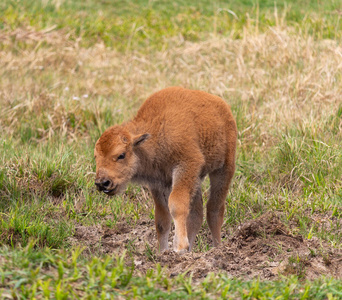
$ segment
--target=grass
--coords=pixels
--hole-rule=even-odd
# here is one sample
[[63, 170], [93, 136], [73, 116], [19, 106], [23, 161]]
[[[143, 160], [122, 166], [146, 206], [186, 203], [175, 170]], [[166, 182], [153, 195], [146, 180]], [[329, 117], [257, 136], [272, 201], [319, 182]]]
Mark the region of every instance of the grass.
[[156, 299], [164, 298], [171, 299], [214, 299], [274, 299], [278, 297], [282, 299], [336, 299], [340, 297], [341, 282], [333, 279], [322, 278], [313, 282], [302, 282], [295, 276], [291, 276], [278, 281], [268, 282], [263, 282], [256, 279], [248, 282], [227, 277], [223, 274], [217, 275], [212, 273], [200, 283], [194, 284], [191, 278], [180, 275], [171, 279], [158, 264], [155, 269], [148, 270], [144, 277], [133, 277], [133, 268], [125, 263], [124, 256], [114, 258], [110, 256], [105, 256], [100, 259], [96, 257], [86, 260], [81, 257], [82, 249], [76, 249], [70, 253], [46, 249], [37, 251], [33, 241], [20, 251], [3, 246], [1, 253], [0, 269], [2, 274], [1, 285], [10, 288], [2, 289], [1, 296], [8, 299], [16, 298], [55, 299], [83, 298], [92, 299], [114, 299], [121, 298]]
[[286, 2], [262, 1], [213, 1], [202, 0], [195, 3], [188, 1], [173, 1], [171, 5], [168, 1], [148, 1], [144, 0], [104, 1], [100, 3], [93, 1], [83, 1], [59, 0], [41, 1], [28, 0], [22, 1], [6, 0], [1, 3], [0, 9], [3, 13], [0, 20], [4, 31], [9, 34], [4, 35], [5, 40], [10, 39], [18, 48], [37, 47], [35, 43], [30, 42], [30, 37], [40, 31], [39, 36], [49, 33], [47, 39], [40, 40], [39, 46], [53, 43], [54, 35], [49, 34], [61, 29], [70, 41], [76, 41], [84, 46], [91, 46], [99, 42], [122, 51], [131, 51], [137, 48], [144, 48], [163, 49], [172, 47], [173, 43], [170, 38], [178, 37], [182, 40], [195, 41], [207, 39], [209, 35], [229, 36], [241, 39], [244, 26], [252, 26], [255, 30], [265, 31], [271, 26], [288, 24], [317, 38], [341, 38], [340, 11], [342, 7], [340, 2], [335, 0], [323, 1], [299, 1], [291, 0]]
[[[198, 1], [196, 5], [186, 1], [129, 1], [5, 1], [0, 4], [0, 229], [1, 296], [9, 298], [65, 298], [69, 295], [81, 298], [140, 297], [201, 298], [225, 297], [252, 299], [287, 298], [339, 299], [341, 282], [337, 279], [325, 278], [303, 282], [299, 275], [305, 275], [300, 259], [293, 257], [296, 274], [274, 282], [228, 278], [226, 274], [212, 275], [195, 284], [184, 274], [172, 278], [158, 266], [140, 278], [130, 268], [129, 257], [105, 256], [95, 253], [85, 255], [70, 242], [77, 226], [100, 226], [114, 228], [121, 220], [133, 225], [141, 218], [153, 219], [153, 205], [144, 189], [132, 185], [123, 196], [108, 199], [97, 193], [93, 186], [93, 148], [97, 137], [110, 125], [130, 119], [147, 96], [163, 87], [175, 85], [204, 90], [220, 96], [231, 105], [238, 124], [239, 140], [236, 175], [227, 202], [224, 229], [231, 233], [240, 224], [269, 210], [281, 212], [285, 223], [297, 224], [297, 231], [307, 239], [317, 238], [339, 249], [341, 244], [342, 172], [342, 86], [340, 1], [289, 1], [285, 2], [261, 1]], [[211, 247], [207, 240], [199, 238], [196, 252], [206, 251]], [[147, 243], [145, 253], [153, 260], [153, 251]], [[208, 188], [208, 181], [204, 181], [204, 193]]]

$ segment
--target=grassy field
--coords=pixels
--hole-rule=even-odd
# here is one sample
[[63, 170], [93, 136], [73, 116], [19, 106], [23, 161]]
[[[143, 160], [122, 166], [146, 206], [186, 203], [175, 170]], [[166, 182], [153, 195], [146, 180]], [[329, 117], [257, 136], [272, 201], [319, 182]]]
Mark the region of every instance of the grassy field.
[[[235, 276], [226, 271], [212, 273], [201, 279], [192, 277], [190, 272], [170, 274], [167, 264], [163, 264], [155, 248], [156, 238], [143, 242], [143, 250], [137, 249], [135, 230], [153, 223], [154, 214], [152, 201], [146, 189], [131, 184], [124, 195], [109, 199], [95, 190], [93, 149], [97, 139], [107, 127], [131, 118], [147, 96], [162, 88], [175, 85], [202, 90], [218, 95], [229, 103], [236, 118], [239, 132], [237, 170], [228, 198], [223, 231], [227, 242], [247, 221], [256, 220], [267, 212], [275, 213], [290, 234], [316, 245], [309, 255], [322, 258], [327, 268], [338, 267], [341, 261], [342, 219], [342, 21], [342, 5], [340, 1], [205, 1], [157, 1], [4, 0], [0, 4], [0, 293], [4, 299], [47, 298], [66, 299], [70, 298], [103, 299], [117, 298], [172, 299], [184, 298], [303, 299], [341, 299], [341, 269], [333, 273], [317, 271], [315, 276], [309, 276], [310, 264], [295, 252], [281, 262], [286, 266], [270, 279], [243, 275]], [[119, 250], [105, 248], [105, 232], [113, 232], [123, 224], [131, 237]], [[211, 249], [210, 239], [199, 236], [195, 250], [197, 258]], [[102, 234], [93, 244], [81, 236], [80, 230], [88, 230], [93, 234], [96, 230]], [[148, 270], [139, 269], [139, 257], [147, 257], [150, 262]], [[207, 179], [202, 187], [206, 200], [209, 184]], [[205, 222], [201, 231], [205, 237], [208, 230]], [[279, 255], [288, 250], [280, 248]]]

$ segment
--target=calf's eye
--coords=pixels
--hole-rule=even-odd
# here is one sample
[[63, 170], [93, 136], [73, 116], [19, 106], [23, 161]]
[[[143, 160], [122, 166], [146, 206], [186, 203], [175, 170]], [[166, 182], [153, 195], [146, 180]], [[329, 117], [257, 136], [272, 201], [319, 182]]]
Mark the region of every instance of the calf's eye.
[[120, 160], [120, 159], [124, 159], [125, 157], [125, 153], [123, 153], [119, 155], [117, 159]]

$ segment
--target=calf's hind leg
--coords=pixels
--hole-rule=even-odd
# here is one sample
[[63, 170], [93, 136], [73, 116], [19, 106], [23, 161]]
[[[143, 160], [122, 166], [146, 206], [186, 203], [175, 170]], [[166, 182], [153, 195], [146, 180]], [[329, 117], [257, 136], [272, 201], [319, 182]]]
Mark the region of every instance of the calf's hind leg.
[[213, 244], [215, 247], [221, 243], [221, 228], [223, 223], [225, 207], [225, 200], [228, 192], [229, 186], [233, 176], [235, 167], [230, 169], [225, 167], [215, 170], [209, 174], [210, 182], [210, 194], [209, 199], [207, 203], [207, 220], [210, 230], [212, 234]]
[[202, 224], [203, 220], [203, 201], [202, 197], [201, 188], [199, 187], [194, 195], [191, 200], [190, 207], [190, 211], [187, 220], [187, 228], [189, 243], [189, 251], [191, 251], [197, 234]]

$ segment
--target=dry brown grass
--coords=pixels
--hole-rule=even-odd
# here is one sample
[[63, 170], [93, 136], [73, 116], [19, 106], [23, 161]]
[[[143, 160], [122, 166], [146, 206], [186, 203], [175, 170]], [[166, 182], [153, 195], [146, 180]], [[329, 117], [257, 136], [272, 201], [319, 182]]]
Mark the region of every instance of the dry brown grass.
[[[101, 43], [87, 49], [79, 47], [77, 42], [71, 43], [62, 34], [51, 39], [48, 32], [22, 34], [23, 38], [38, 43], [36, 48], [18, 53], [8, 50], [0, 52], [0, 96], [1, 108], [0, 112], [2, 131], [13, 132], [29, 114], [43, 114], [45, 127], [41, 129], [43, 136], [51, 136], [55, 130], [77, 134], [77, 130], [68, 128], [68, 119], [71, 113], [78, 115], [83, 111], [90, 111], [94, 113], [94, 118], [101, 121], [100, 113], [109, 110], [120, 115], [119, 119], [131, 117], [138, 106], [149, 94], [166, 86], [177, 85], [195, 89], [205, 90], [224, 98], [233, 105], [245, 107], [250, 125], [245, 128], [239, 128], [246, 136], [253, 135], [254, 126], [259, 126], [259, 133], [267, 142], [269, 133], [289, 127], [295, 122], [303, 125], [312, 124], [314, 131], [319, 125], [319, 120], [335, 111], [341, 103], [342, 85], [342, 48], [336, 41], [328, 40], [315, 41], [311, 37], [297, 34], [289, 28], [271, 28], [266, 33], [258, 34], [245, 30], [242, 40], [233, 40], [229, 38], [213, 38], [204, 42], [193, 43], [174, 40], [174, 47], [168, 50], [149, 54], [136, 52], [122, 53], [106, 48]], [[45, 41], [48, 37], [51, 47], [39, 47], [40, 41]], [[11, 38], [1, 37], [9, 42]]]

